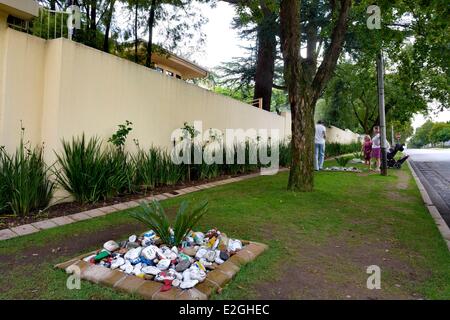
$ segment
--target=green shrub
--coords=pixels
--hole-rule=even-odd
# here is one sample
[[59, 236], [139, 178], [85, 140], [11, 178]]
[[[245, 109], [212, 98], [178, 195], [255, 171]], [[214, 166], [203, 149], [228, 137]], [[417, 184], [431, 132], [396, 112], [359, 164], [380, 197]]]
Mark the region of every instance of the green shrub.
[[161, 183], [163, 179], [163, 158], [162, 151], [158, 148], [151, 147], [148, 152], [141, 149], [138, 149], [136, 156], [132, 157], [135, 170], [136, 174], [135, 179], [135, 184], [144, 189], [154, 189], [157, 185]]
[[289, 142], [285, 141], [280, 141], [279, 146], [279, 163], [280, 167], [289, 167], [291, 164], [291, 145], [289, 140]]
[[338, 157], [335, 159], [339, 166], [343, 167], [347, 167], [346, 166], [351, 159], [351, 157], [346, 157], [342, 156], [344, 157]]
[[132, 130], [132, 122], [126, 120], [125, 124], [121, 124], [117, 126], [119, 127], [117, 130], [108, 140], [108, 142], [111, 142], [118, 150], [123, 151], [124, 146], [128, 135]]
[[325, 154], [327, 158], [345, 154], [357, 152], [361, 150], [361, 145], [358, 141], [354, 143], [349, 144], [331, 143], [327, 143], [325, 149]]
[[26, 148], [23, 142], [23, 137], [22, 135], [19, 147], [13, 155], [9, 155], [3, 148], [0, 148], [0, 211], [11, 211], [17, 215], [27, 215], [31, 210], [44, 208], [48, 205], [53, 195], [55, 184], [49, 178], [49, 169], [45, 164], [43, 158], [43, 148], [37, 147], [31, 150]]
[[203, 216], [207, 212], [208, 206], [207, 200], [202, 202], [191, 210], [188, 210], [188, 201], [183, 201], [178, 209], [173, 227], [173, 235], [170, 231], [170, 222], [163, 208], [159, 202], [154, 200], [150, 203], [142, 202], [140, 206], [131, 213], [130, 215], [144, 223], [158, 235], [165, 244], [179, 246], [184, 238]]
[[187, 169], [185, 165], [178, 165], [173, 163], [171, 157], [167, 152], [163, 152], [162, 155], [161, 168], [160, 173], [161, 171], [160, 183], [163, 185], [174, 185], [184, 180], [186, 173]]
[[115, 196], [122, 192], [128, 192], [132, 190], [133, 169], [128, 160], [128, 155], [121, 151], [109, 148], [102, 152], [102, 142], [96, 137], [92, 137], [87, 143], [84, 134], [79, 138], [73, 138], [71, 142], [63, 141], [63, 152], [60, 154], [56, 154], [58, 161], [57, 163], [60, 169], [55, 171], [57, 182], [78, 201], [82, 203], [90, 203]]

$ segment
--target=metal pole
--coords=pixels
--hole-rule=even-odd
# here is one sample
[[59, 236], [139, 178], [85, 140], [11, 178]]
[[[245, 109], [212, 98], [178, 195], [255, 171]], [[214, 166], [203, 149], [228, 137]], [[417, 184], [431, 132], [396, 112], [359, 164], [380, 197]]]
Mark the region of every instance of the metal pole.
[[392, 124], [391, 126], [391, 146], [395, 146], [394, 133], [394, 129]]
[[384, 67], [382, 50], [381, 49], [377, 57], [377, 72], [378, 94], [379, 111], [380, 127], [381, 151], [381, 175], [386, 176], [387, 174], [386, 140], [386, 125], [385, 118], [384, 83]]

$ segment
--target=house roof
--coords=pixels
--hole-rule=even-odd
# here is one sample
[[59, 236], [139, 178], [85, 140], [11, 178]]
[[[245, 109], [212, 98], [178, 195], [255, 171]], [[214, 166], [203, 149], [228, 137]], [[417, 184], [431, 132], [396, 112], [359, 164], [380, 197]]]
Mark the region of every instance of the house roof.
[[182, 73], [183, 77], [187, 79], [198, 78], [204, 78], [209, 74], [208, 70], [200, 66], [193, 62], [172, 53], [163, 54], [155, 52], [157, 53], [152, 53], [152, 61], [156, 64], [163, 65], [173, 69], [177, 70]]
[[0, 11], [3, 11], [13, 16], [21, 19], [28, 20], [39, 15], [39, 7], [36, 1], [32, 0], [0, 0]]

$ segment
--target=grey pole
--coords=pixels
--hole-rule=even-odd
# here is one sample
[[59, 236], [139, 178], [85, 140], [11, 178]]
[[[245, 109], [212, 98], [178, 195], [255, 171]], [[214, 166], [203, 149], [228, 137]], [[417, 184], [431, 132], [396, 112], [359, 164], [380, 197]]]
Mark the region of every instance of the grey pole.
[[380, 52], [377, 56], [377, 72], [378, 94], [379, 111], [380, 127], [381, 151], [381, 175], [386, 176], [387, 174], [387, 165], [386, 148], [387, 150], [386, 141], [386, 125], [385, 118], [384, 83], [384, 67], [382, 50], [380, 48]]
[[394, 129], [392, 123], [391, 125], [391, 146], [395, 146], [394, 133]]

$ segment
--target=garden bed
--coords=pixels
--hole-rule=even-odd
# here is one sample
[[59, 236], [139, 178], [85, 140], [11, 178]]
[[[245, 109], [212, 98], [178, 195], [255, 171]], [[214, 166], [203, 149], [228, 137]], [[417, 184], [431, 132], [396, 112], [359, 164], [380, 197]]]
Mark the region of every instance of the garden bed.
[[214, 228], [205, 234], [198, 232], [189, 234], [185, 239], [182, 246], [169, 248], [163, 244], [158, 243], [159, 238], [151, 230], [138, 237], [133, 235], [127, 240], [117, 243], [113, 241], [106, 242], [103, 249], [87, 253], [65, 262], [56, 265], [55, 267], [64, 270], [68, 273], [79, 273], [80, 279], [111, 287], [120, 291], [138, 295], [145, 299], [156, 300], [206, 300], [215, 292], [220, 292], [225, 285], [232, 279], [242, 266], [253, 260], [269, 247], [261, 243], [232, 239]]
[[177, 195], [176, 190], [189, 187], [201, 185], [207, 183], [214, 182], [247, 175], [253, 173], [251, 172], [235, 175], [223, 175], [213, 179], [197, 180], [189, 182], [185, 182], [170, 186], [160, 186], [148, 191], [130, 194], [125, 194], [102, 201], [89, 204], [83, 204], [75, 201], [56, 204], [43, 211], [41, 210], [32, 212], [26, 216], [17, 216], [5, 214], [0, 214], [0, 229], [9, 228], [53, 218], [77, 213], [130, 201], [164, 193], [171, 193]]

